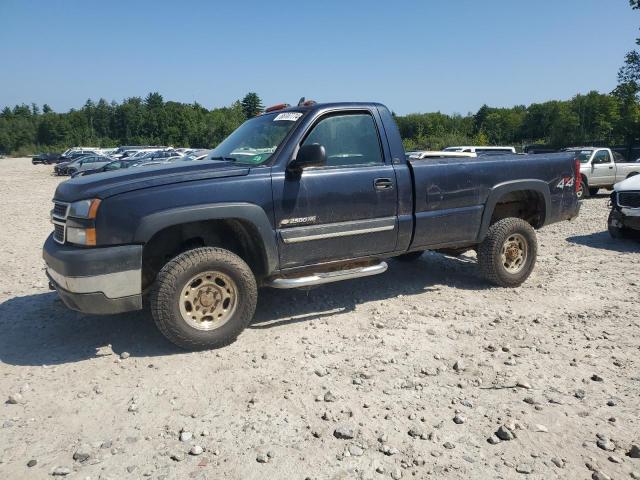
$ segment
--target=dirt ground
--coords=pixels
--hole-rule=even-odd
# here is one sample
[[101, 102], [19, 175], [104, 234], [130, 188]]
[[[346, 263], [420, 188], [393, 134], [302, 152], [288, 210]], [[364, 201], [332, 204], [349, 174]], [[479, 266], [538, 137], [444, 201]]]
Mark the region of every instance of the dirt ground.
[[509, 479], [513, 478], [612, 479], [640, 478], [640, 436], [640, 242], [611, 240], [606, 232], [607, 194], [585, 200], [578, 220], [547, 226], [539, 232], [539, 259], [533, 275], [520, 289], [489, 288], [477, 275], [473, 254], [457, 258], [428, 253], [412, 264], [392, 262], [384, 275], [323, 286], [309, 291], [261, 290], [256, 320], [232, 346], [216, 351], [185, 354], [168, 343], [142, 313], [100, 317], [70, 312], [47, 288], [40, 248], [51, 229], [48, 216], [58, 178], [51, 176], [51, 166], [32, 166], [28, 159], [3, 159], [0, 183], [0, 222], [2, 246], [0, 265], [0, 478], [181, 479], [345, 479], [360, 478]]

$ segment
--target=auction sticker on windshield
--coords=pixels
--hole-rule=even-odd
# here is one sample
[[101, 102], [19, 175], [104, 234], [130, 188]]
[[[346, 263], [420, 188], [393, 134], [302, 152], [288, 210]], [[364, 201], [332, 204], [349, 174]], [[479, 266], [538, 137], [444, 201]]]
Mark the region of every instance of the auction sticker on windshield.
[[273, 121], [292, 121], [294, 122], [298, 120], [302, 115], [302, 113], [296, 112], [284, 112], [286, 113], [281, 113], [276, 116]]

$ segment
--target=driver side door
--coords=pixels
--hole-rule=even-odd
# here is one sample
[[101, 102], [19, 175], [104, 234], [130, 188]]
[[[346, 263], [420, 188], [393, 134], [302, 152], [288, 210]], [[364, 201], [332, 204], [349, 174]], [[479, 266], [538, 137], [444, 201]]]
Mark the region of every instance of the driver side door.
[[595, 186], [604, 186], [613, 185], [615, 182], [615, 171], [613, 162], [608, 150], [599, 150], [596, 151], [592, 160], [592, 172], [590, 185]]
[[324, 145], [326, 152], [326, 165], [306, 168], [298, 175], [291, 175], [287, 172], [274, 172], [272, 179], [275, 217], [281, 268], [288, 268], [373, 255], [393, 251], [397, 241], [397, 192], [394, 168], [385, 156], [380, 134], [373, 111], [352, 111], [326, 114], [318, 118], [298, 146], [310, 144]]

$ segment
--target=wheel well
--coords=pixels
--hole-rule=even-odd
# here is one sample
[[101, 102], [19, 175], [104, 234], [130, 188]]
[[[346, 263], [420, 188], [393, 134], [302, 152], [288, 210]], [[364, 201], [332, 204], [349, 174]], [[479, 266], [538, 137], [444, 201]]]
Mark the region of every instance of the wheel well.
[[582, 183], [587, 186], [588, 186], [588, 179], [586, 175], [582, 174], [581, 175], [582, 179]]
[[511, 217], [520, 218], [526, 221], [534, 228], [539, 228], [544, 225], [546, 214], [546, 206], [543, 195], [539, 192], [534, 190], [521, 190], [507, 193], [502, 196], [496, 204], [493, 211], [490, 223], [491, 225], [504, 218]]
[[265, 275], [267, 270], [266, 253], [258, 232], [255, 226], [246, 221], [235, 219], [225, 219], [223, 220], [210, 220], [193, 222], [171, 226], [159, 231], [144, 245], [142, 265], [143, 288], [148, 287], [154, 280], [156, 275], [167, 262], [184, 251], [195, 248], [206, 246], [213, 246], [226, 249], [240, 256], [249, 266], [257, 278]]
[[639, 174], [639, 172], [632, 172], [625, 178], [630, 178]]

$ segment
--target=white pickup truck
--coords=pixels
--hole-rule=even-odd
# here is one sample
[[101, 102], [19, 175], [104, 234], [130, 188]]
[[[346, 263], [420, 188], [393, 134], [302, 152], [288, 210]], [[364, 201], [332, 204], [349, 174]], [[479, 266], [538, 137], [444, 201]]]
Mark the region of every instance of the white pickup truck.
[[578, 194], [578, 198], [584, 198], [590, 196], [596, 195], [600, 188], [604, 188], [611, 189], [615, 183], [619, 182], [635, 175], [640, 174], [640, 163], [634, 162], [626, 162], [623, 156], [619, 152], [614, 152], [608, 148], [588, 147], [566, 149], [576, 153], [576, 158], [580, 161], [581, 165], [580, 171], [582, 178], [581, 188]]

